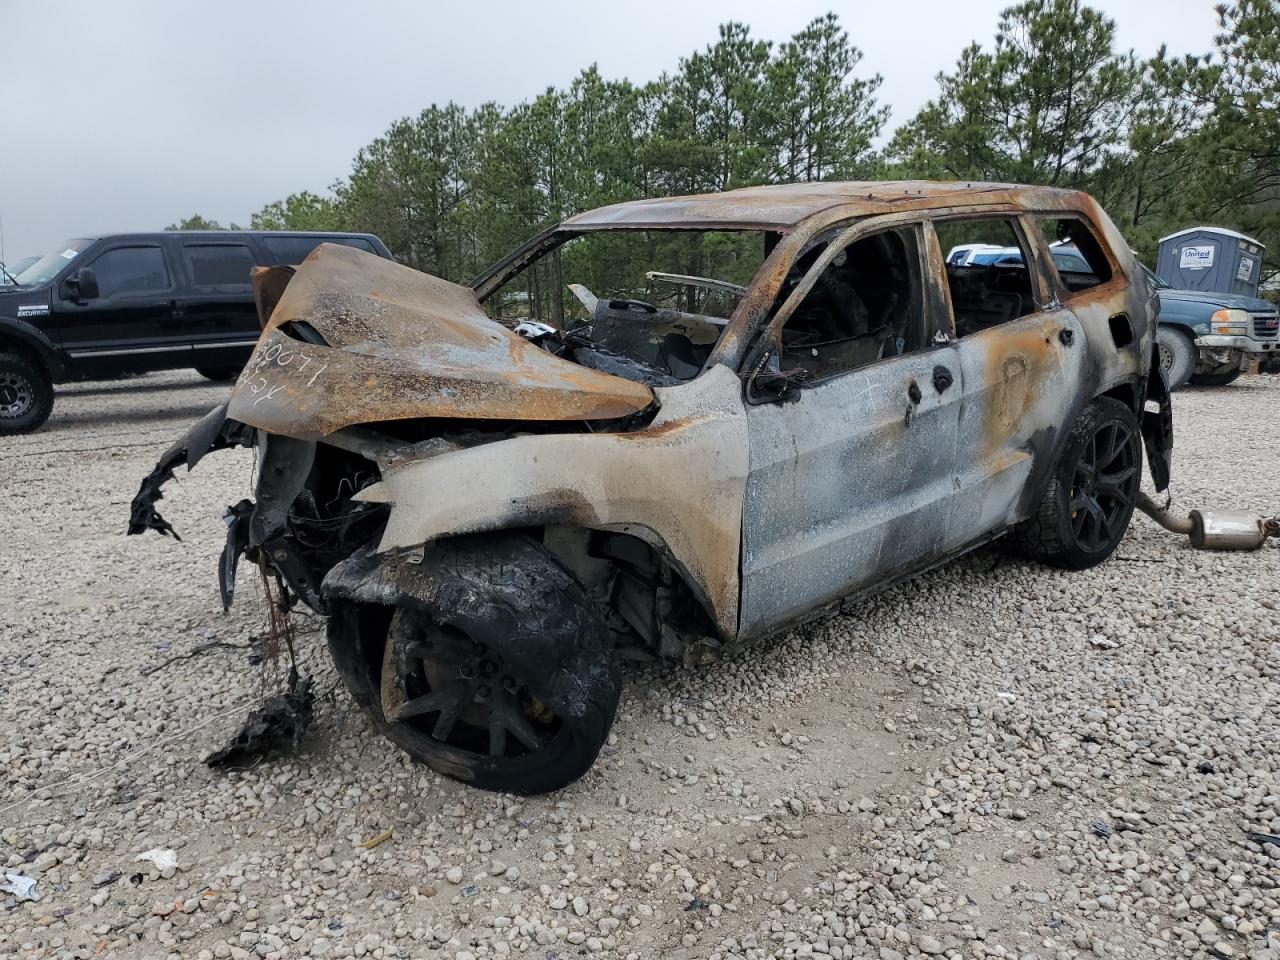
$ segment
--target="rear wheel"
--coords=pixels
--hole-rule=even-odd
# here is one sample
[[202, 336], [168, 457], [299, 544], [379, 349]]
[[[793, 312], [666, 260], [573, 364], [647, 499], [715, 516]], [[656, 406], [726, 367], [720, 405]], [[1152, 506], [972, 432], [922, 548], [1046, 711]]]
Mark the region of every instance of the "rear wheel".
[[241, 372], [241, 367], [196, 367], [196, 372], [207, 379], [216, 382], [230, 382], [236, 380]]
[[1185, 384], [1194, 372], [1197, 359], [1197, 349], [1193, 341], [1188, 335], [1173, 327], [1159, 326], [1157, 333], [1157, 347], [1159, 360], [1170, 390], [1178, 389]]
[[10, 435], [31, 432], [40, 427], [48, 418], [52, 409], [54, 397], [53, 386], [44, 370], [24, 356], [12, 353], [0, 353], [0, 435]]
[[329, 626], [330, 649], [348, 687], [383, 733], [401, 748], [439, 772], [483, 789], [526, 794], [542, 793], [568, 785], [590, 769], [608, 734], [621, 694], [620, 674], [607, 626], [579, 583], [539, 544], [525, 537], [493, 536], [432, 543], [416, 575], [425, 588], [391, 606], [348, 602], [335, 603]]
[[1188, 379], [1191, 384], [1199, 386], [1225, 386], [1235, 381], [1242, 374], [1238, 368], [1224, 372], [1218, 373], [1194, 374]]
[[1087, 569], [1109, 558], [1125, 534], [1137, 500], [1141, 478], [1141, 439], [1136, 417], [1126, 405], [1105, 396], [1092, 401], [1078, 417], [1069, 434], [1056, 467], [1035, 513], [1013, 530], [1013, 542], [1026, 556], [1069, 569]]

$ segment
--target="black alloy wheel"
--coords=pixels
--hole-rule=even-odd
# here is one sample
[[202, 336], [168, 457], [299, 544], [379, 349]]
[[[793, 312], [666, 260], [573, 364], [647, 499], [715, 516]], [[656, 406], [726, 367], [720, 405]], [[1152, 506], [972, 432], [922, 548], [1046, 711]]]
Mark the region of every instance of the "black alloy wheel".
[[54, 399], [53, 386], [46, 371], [26, 355], [0, 352], [0, 436], [31, 432], [41, 426], [48, 418], [52, 410]]
[[[421, 736], [428, 736], [443, 746], [496, 759], [525, 757], [551, 747], [564, 726], [560, 719], [531, 693], [527, 682], [519, 676], [497, 651], [455, 629], [436, 625], [422, 614], [400, 608], [393, 616], [380, 681], [386, 720], [408, 723]], [[389, 702], [398, 706], [386, 711]]]
[[35, 403], [35, 395], [32, 385], [27, 378], [15, 371], [0, 371], [0, 419], [16, 420], [27, 415]]
[[1022, 555], [1063, 568], [1080, 570], [1095, 566], [1109, 557], [1123, 538], [1137, 502], [1142, 473], [1142, 449], [1137, 416], [1128, 405], [1105, 395], [1089, 402], [1072, 425], [1062, 445], [1052, 473], [1033, 512], [1011, 530], [1010, 545]]
[[1135, 504], [1141, 476], [1139, 442], [1137, 435], [1123, 421], [1111, 420], [1102, 424], [1082, 450], [1075, 468], [1069, 503], [1072, 531], [1080, 548], [1092, 554], [1107, 549], [1118, 533], [1122, 533]]

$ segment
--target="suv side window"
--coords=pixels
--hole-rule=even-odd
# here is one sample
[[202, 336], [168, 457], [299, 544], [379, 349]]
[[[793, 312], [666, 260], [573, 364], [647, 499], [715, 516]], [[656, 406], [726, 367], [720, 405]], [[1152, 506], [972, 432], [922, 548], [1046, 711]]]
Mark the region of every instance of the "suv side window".
[[110, 249], [88, 264], [93, 271], [98, 283], [100, 298], [105, 299], [122, 296], [168, 290], [173, 286], [163, 252], [158, 246], [132, 246]]
[[1027, 254], [1013, 220], [1007, 217], [979, 217], [934, 222], [941, 251], [946, 261], [946, 272], [957, 336], [961, 338], [1038, 311]]
[[1109, 281], [1112, 276], [1112, 269], [1101, 243], [1089, 225], [1080, 217], [1038, 217], [1055, 269], [1069, 297]]
[[250, 274], [256, 260], [246, 244], [236, 243], [183, 243], [183, 251], [192, 279], [193, 286], [199, 289], [214, 292], [243, 292], [250, 289]]
[[[924, 346], [924, 298], [919, 227], [908, 227], [882, 231], [856, 240], [834, 255], [786, 322], [781, 332], [780, 366], [783, 371], [804, 371], [810, 381], [854, 370], [874, 362], [919, 350]], [[820, 246], [801, 256], [792, 270], [792, 276], [804, 277], [818, 262], [827, 248]]]

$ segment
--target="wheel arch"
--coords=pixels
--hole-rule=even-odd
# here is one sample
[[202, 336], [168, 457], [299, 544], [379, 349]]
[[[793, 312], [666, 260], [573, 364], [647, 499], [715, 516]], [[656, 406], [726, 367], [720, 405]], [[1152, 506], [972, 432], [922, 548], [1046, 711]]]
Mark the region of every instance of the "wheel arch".
[[418, 545], [373, 553], [375, 559], [361, 565], [364, 582], [355, 582], [352, 569], [345, 568], [325, 579], [323, 590], [326, 600], [346, 599], [392, 606], [399, 594], [389, 587], [385, 571], [372, 572], [372, 565], [389, 569], [427, 556], [435, 544], [488, 539], [505, 536], [529, 538], [538, 542], [579, 581], [591, 599], [619, 631], [631, 634], [636, 646], [668, 659], [695, 659], [694, 654], [733, 640], [717, 623], [715, 606], [698, 580], [655, 529], [636, 523], [594, 527], [573, 523], [548, 523], [535, 525], [515, 524], [492, 527], [477, 532], [437, 538]]
[[43, 332], [22, 321], [0, 316], [0, 352], [14, 353], [25, 358], [39, 366], [53, 382], [60, 382], [66, 379], [67, 370], [65, 364], [58, 354], [58, 350]]

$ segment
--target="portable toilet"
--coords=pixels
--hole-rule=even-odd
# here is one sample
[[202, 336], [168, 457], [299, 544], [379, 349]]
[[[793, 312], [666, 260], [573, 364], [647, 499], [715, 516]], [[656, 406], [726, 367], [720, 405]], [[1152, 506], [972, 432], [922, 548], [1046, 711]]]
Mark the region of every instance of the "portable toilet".
[[1259, 241], [1229, 229], [1214, 227], [1194, 227], [1168, 235], [1159, 241], [1156, 273], [1163, 280], [1178, 289], [1257, 296], [1264, 251], [1264, 247]]

